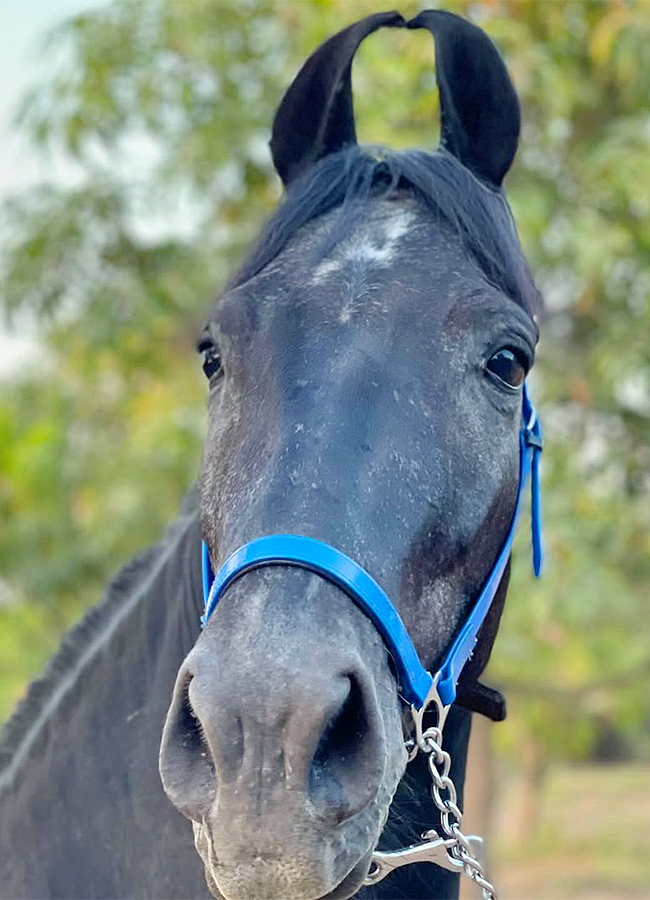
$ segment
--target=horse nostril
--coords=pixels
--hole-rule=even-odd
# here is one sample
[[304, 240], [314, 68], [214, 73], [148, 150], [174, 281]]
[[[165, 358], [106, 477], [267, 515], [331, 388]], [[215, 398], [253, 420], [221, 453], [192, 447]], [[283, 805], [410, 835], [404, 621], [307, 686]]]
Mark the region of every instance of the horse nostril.
[[203, 758], [208, 758], [209, 751], [200, 720], [193, 707], [190, 696], [190, 686], [194, 676], [189, 675], [181, 688], [181, 695], [176, 724], [177, 736], [182, 745], [189, 751], [193, 750], [199, 752]]
[[363, 703], [360, 688], [353, 676], [347, 676], [348, 684], [348, 693], [341, 706], [328, 722], [322, 735], [314, 757], [314, 765], [319, 768], [325, 768], [336, 765], [353, 751], [357, 741], [361, 739], [363, 732], [364, 718]]
[[341, 706], [328, 722], [322, 735], [312, 761], [309, 774], [309, 797], [319, 810], [341, 822], [365, 807], [375, 796], [381, 775], [376, 766], [376, 748], [372, 746], [372, 736], [362, 689], [354, 675], [348, 675], [349, 691]]
[[193, 708], [190, 697], [191, 674], [186, 673], [175, 689], [172, 703], [166, 720], [160, 752], [160, 771], [165, 791], [173, 803], [187, 816], [194, 819], [199, 817], [213, 802], [215, 790], [215, 766], [210, 748], [205, 738], [201, 723]]

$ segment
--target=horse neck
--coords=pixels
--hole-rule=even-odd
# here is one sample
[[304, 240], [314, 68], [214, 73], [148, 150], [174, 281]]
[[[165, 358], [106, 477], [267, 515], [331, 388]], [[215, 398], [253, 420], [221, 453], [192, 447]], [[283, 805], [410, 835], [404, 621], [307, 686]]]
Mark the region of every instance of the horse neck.
[[[434, 827], [440, 835], [440, 812], [436, 807], [431, 794], [431, 779], [426, 755], [420, 753], [409, 766], [406, 774], [399, 786], [392, 804], [387, 824], [378, 846], [383, 850], [398, 849], [421, 841], [422, 833]], [[417, 863], [398, 869], [377, 885], [362, 889], [357, 896], [361, 900], [392, 900], [396, 897], [423, 900], [457, 900], [459, 892], [460, 877], [431, 863]], [[445, 725], [443, 746], [451, 755], [451, 776], [458, 795], [458, 804], [462, 809], [468, 745], [472, 715], [460, 707], [452, 706]]]
[[[13, 756], [0, 773], [0, 797], [5, 793], [12, 799], [4, 807], [0, 835], [5, 865], [0, 861], [0, 876], [8, 896], [120, 896], [141, 890], [143, 896], [169, 864], [165, 858], [149, 858], [141, 831], [164, 824], [165, 838], [153, 843], [153, 857], [192, 842], [184, 819], [173, 810], [163, 792], [156, 765], [162, 728], [178, 667], [198, 636], [201, 603], [200, 540], [195, 496], [186, 502], [184, 511], [159, 545], [125, 568], [112, 583], [101, 606], [90, 614], [65, 640], [47, 675], [30, 695], [6, 734], [16, 737]], [[56, 809], [65, 809], [65, 821], [56, 822]]]

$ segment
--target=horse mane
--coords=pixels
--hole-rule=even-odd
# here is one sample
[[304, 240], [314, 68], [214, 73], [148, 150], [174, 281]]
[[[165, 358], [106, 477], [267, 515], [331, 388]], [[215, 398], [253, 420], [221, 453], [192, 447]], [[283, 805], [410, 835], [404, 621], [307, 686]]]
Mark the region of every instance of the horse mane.
[[278, 254], [298, 230], [338, 206], [342, 212], [320, 251], [322, 258], [357, 225], [366, 212], [364, 201], [407, 194], [413, 196], [434, 214], [452, 226], [488, 280], [535, 319], [542, 306], [541, 296], [535, 285], [522, 251], [513, 217], [503, 192], [486, 186], [445, 149], [429, 152], [416, 150], [396, 151], [353, 145], [324, 158], [290, 186], [283, 202], [266, 224], [254, 249], [230, 282], [229, 288], [237, 287], [261, 272]]
[[0, 731], [0, 774], [10, 762], [31, 730], [56, 696], [63, 681], [72, 675], [93, 645], [110, 634], [109, 626], [137, 589], [153, 571], [155, 566], [176, 539], [179, 527], [196, 508], [196, 493], [193, 489], [186, 498], [181, 509], [181, 516], [168, 528], [160, 542], [136, 555], [111, 579], [102, 599], [66, 632], [58, 649], [49, 660], [43, 672], [32, 681], [25, 696]]
[[103, 631], [104, 627], [131, 592], [143, 572], [149, 570], [158, 548], [149, 548], [129, 562], [110, 583], [102, 600], [87, 611], [83, 617], [66, 632], [58, 649], [46, 664], [45, 670], [30, 683], [27, 693], [0, 731], [0, 771], [10, 760], [34, 723], [56, 692], [62, 678], [69, 676], [92, 641]]

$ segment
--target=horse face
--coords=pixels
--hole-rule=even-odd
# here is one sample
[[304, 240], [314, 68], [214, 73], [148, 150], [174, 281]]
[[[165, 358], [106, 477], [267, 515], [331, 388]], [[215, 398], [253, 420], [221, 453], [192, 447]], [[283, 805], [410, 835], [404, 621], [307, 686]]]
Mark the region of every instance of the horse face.
[[[471, 231], [504, 232], [514, 251], [500, 255], [501, 274], [514, 259], [515, 283], [525, 268], [499, 186], [515, 151], [519, 125], [517, 100], [497, 51], [479, 30], [448, 14], [430, 11], [409, 24], [435, 32], [442, 111], [443, 152], [408, 163], [413, 177], [392, 171], [392, 189], [386, 189], [384, 172], [355, 148], [351, 117], [350, 64], [358, 43], [377, 26], [405, 24], [395, 13], [371, 17], [330, 40], [304, 65], [277, 113], [272, 144], [275, 166], [289, 189], [286, 206], [265, 236], [275, 249], [248, 266], [215, 309], [202, 343], [223, 365], [212, 374], [202, 480], [202, 527], [215, 569], [239, 546], [264, 534], [297, 532], [333, 544], [366, 568], [395, 602], [425, 665], [434, 670], [499, 553], [511, 521], [518, 483], [521, 380], [532, 363], [536, 334], [532, 319], [489, 274], [496, 239], [482, 256], [471, 250]], [[314, 574], [285, 566], [250, 571], [229, 587], [179, 673], [161, 749], [161, 774], [168, 797], [191, 820], [211, 891], [230, 900], [347, 898], [359, 890], [406, 764], [399, 698], [385, 647], [369, 620], [344, 593]], [[311, 191], [330, 191], [329, 213], [316, 203], [300, 228], [295, 223]], [[417, 184], [430, 164], [439, 174], [428, 204]], [[364, 195], [351, 199], [369, 160], [375, 168]], [[448, 179], [462, 186], [457, 198]]]
[[[528, 315], [486, 281], [455, 235], [414, 201], [403, 197], [367, 205], [352, 232], [313, 266], [315, 246], [324, 245], [341, 212], [335, 211], [296, 237], [269, 270], [223, 297], [210, 326], [222, 356], [223, 373], [213, 382], [202, 481], [202, 527], [216, 564], [248, 540], [269, 533], [303, 533], [336, 545], [370, 571], [395, 601], [424, 663], [434, 668], [490, 569], [508, 530], [517, 490], [521, 391], [498, 380], [488, 364], [505, 347], [527, 366], [532, 362], [536, 330]], [[163, 776], [170, 799], [194, 822], [196, 841], [213, 891], [228, 898], [350, 896], [360, 885], [406, 762], [397, 694], [385, 648], [371, 623], [344, 594], [316, 575], [290, 568], [266, 568], [246, 574], [228, 590], [180, 672], [163, 747]]]

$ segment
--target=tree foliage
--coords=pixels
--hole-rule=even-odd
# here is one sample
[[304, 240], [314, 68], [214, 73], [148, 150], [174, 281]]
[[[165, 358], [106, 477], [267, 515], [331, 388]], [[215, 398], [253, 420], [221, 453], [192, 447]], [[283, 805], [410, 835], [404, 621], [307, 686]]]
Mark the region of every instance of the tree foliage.
[[[69, 623], [100, 596], [101, 587], [120, 563], [159, 534], [198, 470], [204, 422], [204, 388], [191, 346], [211, 297], [280, 195], [266, 145], [275, 106], [298, 66], [317, 43], [347, 22], [377, 10], [368, 0], [251, 0], [236, 3], [170, 0], [121, 0], [65, 21], [50, 37], [49, 51], [57, 57], [53, 78], [30, 91], [21, 104], [17, 124], [43, 154], [59, 154], [74, 162], [78, 176], [73, 185], [45, 184], [12, 198], [2, 211], [2, 305], [10, 321], [34, 323], [40, 341], [39, 358], [5, 385], [0, 405], [0, 700], [5, 712]], [[515, 744], [523, 726], [556, 753], [585, 754], [615, 728], [639, 752], [647, 752], [650, 584], [650, 130], [647, 103], [650, 90], [650, 7], [642, 2], [558, 3], [483, 0], [445, 4], [448, 9], [470, 15], [497, 40], [506, 57], [522, 99], [524, 124], [521, 149], [507, 186], [525, 247], [548, 303], [533, 388], [547, 433], [544, 467], [547, 564], [544, 580], [533, 584], [526, 567], [528, 537], [520, 535], [513, 588], [493, 665], [493, 677], [506, 686], [518, 708], [501, 740]], [[354, 66], [355, 98], [361, 139], [396, 146], [435, 146], [437, 105], [430, 35], [380, 32], [365, 43]]]

